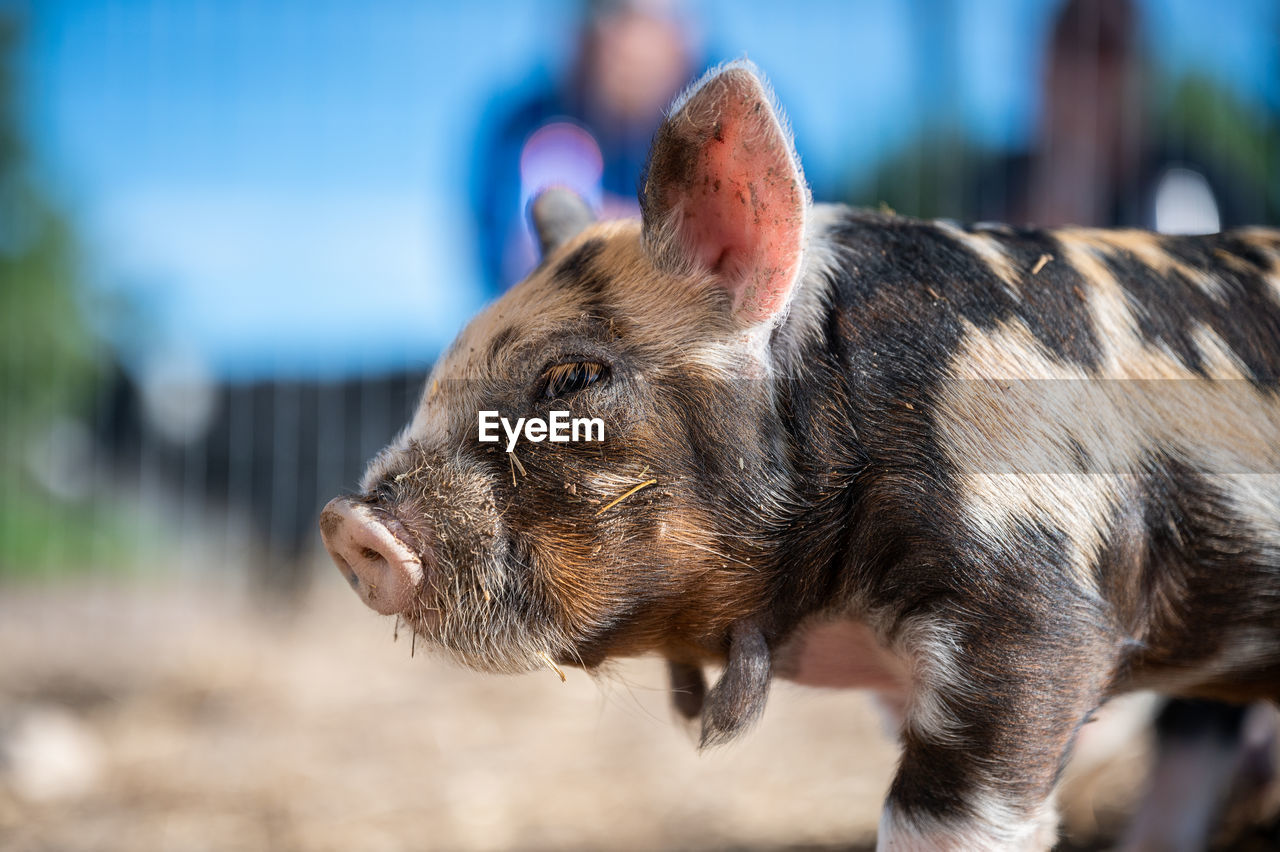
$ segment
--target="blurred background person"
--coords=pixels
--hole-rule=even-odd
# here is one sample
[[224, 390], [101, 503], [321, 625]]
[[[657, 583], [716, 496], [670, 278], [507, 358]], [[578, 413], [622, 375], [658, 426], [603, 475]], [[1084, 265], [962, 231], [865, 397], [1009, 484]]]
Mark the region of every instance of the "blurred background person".
[[617, 218], [639, 214], [636, 194], [652, 136], [668, 103], [705, 67], [696, 30], [678, 0], [585, 0], [576, 41], [562, 78], [538, 81], [517, 99], [499, 98], [492, 107], [493, 117], [485, 123], [473, 166], [474, 200], [480, 256], [488, 292], [498, 294], [526, 275], [536, 261], [536, 245], [526, 219], [526, 207], [539, 190], [555, 184], [575, 189], [603, 218]]
[[854, 204], [885, 205], [908, 215], [1050, 227], [1064, 225], [1147, 228], [1172, 233], [1204, 233], [1243, 224], [1275, 222], [1280, 214], [1280, 185], [1270, 153], [1280, 135], [1273, 111], [1246, 104], [1219, 80], [1198, 71], [1178, 77], [1153, 59], [1153, 40], [1160, 37], [1143, 22], [1161, 10], [1126, 0], [1072, 0], [1054, 5], [1041, 52], [1025, 142], [994, 146], [972, 131], [970, 120], [958, 106], [937, 109], [922, 119], [922, 130], [884, 156], [876, 168], [855, 170], [844, 196]]
[[1042, 105], [1034, 143], [1029, 150], [995, 163], [1003, 178], [989, 183], [1005, 190], [1004, 194], [983, 192], [978, 218], [1049, 227], [1065, 225], [1139, 227], [1178, 233], [1206, 233], [1246, 221], [1238, 180], [1227, 164], [1214, 162], [1192, 142], [1175, 145], [1153, 128], [1149, 69], [1143, 53], [1141, 11], [1129, 0], [1069, 0], [1057, 13], [1046, 49], [1041, 91]]

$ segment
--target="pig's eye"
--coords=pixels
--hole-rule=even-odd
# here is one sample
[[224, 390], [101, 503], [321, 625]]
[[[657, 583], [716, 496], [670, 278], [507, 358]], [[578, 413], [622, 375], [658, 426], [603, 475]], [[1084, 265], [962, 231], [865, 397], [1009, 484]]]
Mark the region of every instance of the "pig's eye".
[[542, 395], [545, 400], [563, 398], [582, 390], [606, 376], [606, 368], [600, 363], [585, 361], [560, 364], [550, 367], [543, 375], [544, 388]]

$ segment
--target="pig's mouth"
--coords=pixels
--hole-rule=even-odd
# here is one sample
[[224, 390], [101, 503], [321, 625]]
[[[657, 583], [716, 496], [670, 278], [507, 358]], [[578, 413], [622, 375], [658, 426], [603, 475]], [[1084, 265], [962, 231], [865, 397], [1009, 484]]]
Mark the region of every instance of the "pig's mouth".
[[530, 587], [530, 570], [501, 531], [494, 514], [459, 512], [458, 506], [418, 500], [400, 501], [372, 495], [366, 498], [338, 498], [326, 506], [319, 520], [323, 539], [335, 564], [366, 605], [383, 615], [393, 615], [429, 645], [439, 648], [465, 666], [489, 671], [520, 672], [543, 666], [549, 658], [563, 659], [561, 631]]

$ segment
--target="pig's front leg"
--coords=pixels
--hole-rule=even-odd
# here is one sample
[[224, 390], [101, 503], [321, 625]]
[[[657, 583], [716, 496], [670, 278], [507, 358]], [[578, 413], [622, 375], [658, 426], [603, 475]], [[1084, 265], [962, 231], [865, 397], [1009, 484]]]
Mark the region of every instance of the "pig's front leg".
[[1080, 637], [1062, 623], [1029, 623], [1027, 612], [995, 613], [967, 628], [953, 626], [944, 620], [928, 621], [912, 652], [918, 664], [902, 730], [903, 754], [882, 815], [877, 849], [895, 852], [969, 852], [975, 850], [1048, 850], [1056, 840], [1055, 786], [1076, 734], [1100, 701], [1104, 681], [1111, 669], [1103, 642]]

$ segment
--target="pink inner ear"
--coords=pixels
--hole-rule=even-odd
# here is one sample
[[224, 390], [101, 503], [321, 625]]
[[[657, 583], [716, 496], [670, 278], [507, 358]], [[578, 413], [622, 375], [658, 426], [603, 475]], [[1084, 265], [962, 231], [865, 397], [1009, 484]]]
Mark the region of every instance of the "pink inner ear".
[[700, 126], [700, 150], [694, 165], [695, 179], [683, 187], [681, 235], [698, 263], [717, 273], [734, 298], [735, 315], [748, 322], [765, 321], [778, 313], [786, 303], [799, 271], [803, 245], [806, 198], [788, 141], [759, 82], [747, 71], [731, 70], [708, 82], [689, 102], [682, 117]]

